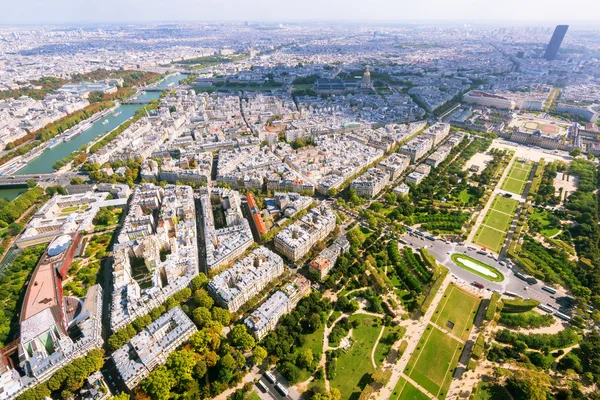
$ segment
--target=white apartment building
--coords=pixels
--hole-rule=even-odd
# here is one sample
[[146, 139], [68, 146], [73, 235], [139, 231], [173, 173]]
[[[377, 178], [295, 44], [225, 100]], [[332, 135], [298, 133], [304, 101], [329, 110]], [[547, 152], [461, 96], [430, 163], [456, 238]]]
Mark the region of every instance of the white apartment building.
[[232, 312], [236, 311], [245, 303], [260, 292], [267, 284], [281, 275], [284, 271], [283, 259], [279, 256], [266, 248], [261, 246], [246, 257], [238, 261], [231, 267], [217, 275], [209, 282], [208, 287], [209, 292], [220, 306], [228, 309]]
[[283, 315], [291, 312], [300, 300], [303, 297], [310, 292], [310, 281], [300, 275], [296, 275], [295, 279], [276, 292], [262, 304], [249, 316], [244, 321], [250, 332], [254, 335], [257, 340], [261, 340], [267, 333], [275, 328], [278, 321]]
[[128, 389], [132, 390], [157, 367], [164, 364], [170, 354], [190, 338], [197, 330], [195, 325], [179, 307], [175, 307], [157, 319], [122, 347], [114, 352], [111, 357], [115, 364], [118, 372]]
[[394, 153], [385, 159], [380, 162], [376, 167], [380, 169], [388, 172], [390, 176], [390, 181], [396, 180], [406, 169], [410, 164], [410, 159], [408, 156]]
[[283, 229], [276, 237], [274, 242], [276, 250], [294, 262], [306, 255], [315, 244], [326, 237], [332, 232], [336, 225], [336, 219], [332, 210], [326, 205], [319, 205], [311, 210], [303, 217], [291, 225]]
[[375, 168], [371, 168], [355, 179], [351, 184], [351, 188], [355, 190], [358, 196], [367, 198], [371, 198], [377, 195], [389, 182], [389, 173], [385, 170]]

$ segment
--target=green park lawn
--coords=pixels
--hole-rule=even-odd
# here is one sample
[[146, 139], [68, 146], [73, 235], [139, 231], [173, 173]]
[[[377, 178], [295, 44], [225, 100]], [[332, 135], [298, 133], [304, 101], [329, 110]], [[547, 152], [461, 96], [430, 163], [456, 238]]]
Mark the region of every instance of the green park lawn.
[[376, 348], [374, 356], [376, 364], [380, 366], [388, 355], [393, 345], [396, 341], [401, 339], [404, 334], [406, 330], [404, 327], [396, 326], [385, 326], [383, 334]]
[[476, 243], [497, 252], [501, 250], [504, 241], [513, 219], [514, 213], [520, 202], [511, 198], [506, 198], [498, 194], [492, 201], [493, 202], [475, 236], [474, 241]]
[[449, 387], [451, 383], [454, 368], [455, 368], [463, 348], [462, 344], [440, 330], [430, 325], [429, 325], [420, 340], [417, 349], [411, 358], [405, 370], [406, 374], [422, 387], [438, 398], [445, 399]]
[[507, 214], [514, 214], [519, 204], [518, 200], [502, 197], [504, 196], [497, 195], [493, 201], [491, 209]]
[[458, 195], [458, 197], [461, 202], [465, 204], [468, 203], [471, 197], [471, 196], [466, 189], [463, 189]]
[[515, 194], [523, 194], [526, 185], [526, 181], [523, 181], [515, 179], [509, 177], [508, 178], [507, 177], [503, 183], [502, 188], [502, 189]]
[[491, 250], [496, 252], [500, 251], [504, 242], [506, 234], [495, 229], [488, 227], [482, 224], [474, 238], [474, 242]]
[[[307, 349], [312, 349], [314, 360], [320, 360], [323, 350], [323, 338], [324, 334], [325, 324], [322, 324], [322, 326], [314, 332], [305, 336], [305, 341], [302, 347], [300, 347], [295, 351], [294, 359], [298, 354]], [[299, 381], [303, 382], [310, 378], [312, 374], [311, 372], [304, 369], [300, 369], [301, 375]]]
[[432, 322], [465, 341], [468, 337], [480, 302], [479, 298], [461, 289], [452, 283], [447, 289], [442, 300], [438, 306], [432, 318]]
[[483, 224], [501, 231], [507, 232], [509, 229], [511, 224], [514, 217], [513, 215], [508, 215], [504, 213], [497, 211], [494, 209], [490, 209], [483, 220]]
[[427, 400], [428, 396], [423, 393], [415, 387], [405, 379], [401, 377], [398, 382], [392, 394], [391, 399], [394, 400]]
[[532, 163], [525, 163], [518, 161], [516, 161], [511, 168], [511, 169], [501, 188], [512, 193], [518, 194], [522, 194], [525, 188], [527, 182], [529, 178], [532, 167]]
[[535, 209], [533, 213], [528, 217], [532, 220], [537, 220], [540, 222], [542, 229], [540, 232], [543, 236], [551, 237], [559, 233], [560, 229], [555, 227], [550, 226], [549, 216], [546, 210]]
[[348, 351], [340, 356], [337, 361], [337, 376], [330, 383], [331, 387], [338, 388], [342, 394], [342, 398], [349, 399], [355, 392], [357, 398], [360, 393], [368, 381], [368, 377], [375, 371], [371, 361], [371, 354], [373, 347], [381, 329], [381, 319], [366, 315], [356, 314], [349, 317], [349, 321], [360, 320], [361, 322], [360, 326], [352, 331], [352, 338], [354, 342]]

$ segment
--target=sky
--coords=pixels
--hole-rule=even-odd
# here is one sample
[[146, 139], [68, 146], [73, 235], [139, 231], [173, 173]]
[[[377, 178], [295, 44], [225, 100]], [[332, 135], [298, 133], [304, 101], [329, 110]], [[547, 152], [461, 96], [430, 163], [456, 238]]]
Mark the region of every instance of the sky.
[[473, 22], [521, 22], [570, 23], [585, 22], [600, 26], [600, 0], [299, 0], [118, 0], [0, 0], [0, 23], [73, 23], [179, 21], [259, 21], [272, 22], [335, 21], [378, 22], [428, 22], [432, 21]]

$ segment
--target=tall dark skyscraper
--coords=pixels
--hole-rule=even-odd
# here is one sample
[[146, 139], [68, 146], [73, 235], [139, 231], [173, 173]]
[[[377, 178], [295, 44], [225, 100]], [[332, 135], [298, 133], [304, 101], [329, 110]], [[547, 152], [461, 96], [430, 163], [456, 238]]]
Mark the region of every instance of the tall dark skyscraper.
[[544, 57], [546, 60], [551, 61], [555, 59], [559, 49], [569, 27], [568, 25], [558, 25], [555, 29], [551, 39], [545, 52]]

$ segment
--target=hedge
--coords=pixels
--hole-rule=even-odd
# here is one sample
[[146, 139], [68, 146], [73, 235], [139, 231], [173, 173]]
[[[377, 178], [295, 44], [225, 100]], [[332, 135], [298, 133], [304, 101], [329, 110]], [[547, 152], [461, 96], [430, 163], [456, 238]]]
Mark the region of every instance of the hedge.
[[518, 299], [505, 299], [502, 301], [504, 306], [503, 307], [503, 312], [510, 313], [519, 313], [528, 311], [540, 305], [540, 302], [534, 299], [530, 299], [526, 300], [517, 298]]
[[474, 345], [472, 350], [471, 357], [475, 359], [479, 359], [482, 357], [484, 350], [485, 343], [485, 339], [482, 333], [480, 333]]
[[494, 292], [491, 298], [485, 314], [485, 320], [489, 321], [493, 320], [496, 314], [498, 307], [498, 302], [502, 296], [498, 293]]

